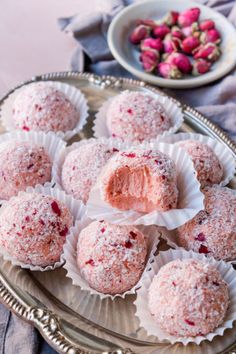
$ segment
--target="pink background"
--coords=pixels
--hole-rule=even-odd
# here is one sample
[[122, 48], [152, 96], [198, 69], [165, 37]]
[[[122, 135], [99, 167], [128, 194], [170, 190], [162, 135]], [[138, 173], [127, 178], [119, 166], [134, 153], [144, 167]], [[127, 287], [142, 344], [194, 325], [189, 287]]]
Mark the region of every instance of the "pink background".
[[1, 0], [0, 23], [0, 97], [15, 85], [38, 74], [57, 71], [62, 71], [70, 69], [70, 59], [76, 44], [73, 38], [60, 31], [57, 22], [58, 17], [70, 16], [76, 13], [88, 11], [95, 8], [102, 1], [96, 0]]

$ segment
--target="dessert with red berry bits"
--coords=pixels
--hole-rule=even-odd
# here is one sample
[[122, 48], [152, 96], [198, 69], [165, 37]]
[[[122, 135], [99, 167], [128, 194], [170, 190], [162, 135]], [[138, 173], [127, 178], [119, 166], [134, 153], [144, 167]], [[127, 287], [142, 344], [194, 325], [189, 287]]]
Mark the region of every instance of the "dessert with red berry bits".
[[223, 177], [223, 168], [221, 163], [216, 155], [212, 149], [206, 144], [193, 140], [186, 140], [178, 143], [178, 145], [185, 150], [189, 155], [193, 161], [194, 167], [197, 173], [197, 177], [202, 187], [206, 186], [220, 183]]
[[52, 265], [60, 259], [64, 242], [69, 230], [73, 223], [73, 218], [67, 207], [61, 202], [49, 195], [44, 195], [35, 192], [33, 193], [21, 192], [18, 196], [11, 198], [8, 203], [4, 204], [0, 213], [0, 243], [2, 250], [14, 259], [25, 264], [44, 267], [50, 265]]
[[161, 211], [166, 211], [177, 207], [178, 198], [177, 177], [175, 162], [165, 154], [157, 150], [145, 150], [138, 148], [125, 151], [119, 152], [109, 160], [100, 177], [102, 198], [113, 207], [122, 210], [131, 210], [146, 213], [156, 210]]
[[166, 112], [164, 107], [160, 104], [158, 100], [152, 96], [141, 92], [133, 92], [125, 90], [121, 93], [110, 100], [110, 102], [106, 112], [106, 121], [109, 132], [111, 136], [116, 137], [129, 142], [141, 142], [146, 140], [150, 140], [170, 129], [172, 125], [171, 119]]
[[88, 141], [84, 144], [80, 145], [76, 148], [69, 152], [65, 158], [62, 168], [61, 173], [61, 183], [64, 190], [69, 194], [73, 195], [73, 197], [86, 203], [88, 199], [90, 191], [92, 187], [95, 183], [100, 172], [102, 168], [113, 154], [119, 150], [114, 147], [112, 149], [109, 144], [104, 141], [102, 142], [98, 139], [99, 140]]
[[229, 305], [229, 293], [227, 284], [222, 278], [221, 274], [213, 265], [193, 259], [186, 259], [182, 260], [178, 259], [165, 264], [153, 279], [149, 289], [148, 300], [149, 309], [155, 322], [164, 330], [169, 334], [182, 337], [188, 337], [203, 336], [213, 331], [222, 323]]
[[205, 210], [201, 211], [191, 220], [179, 228], [177, 233], [178, 237], [178, 244], [188, 250], [192, 250], [196, 252], [207, 254], [217, 259], [226, 261], [236, 259], [236, 196], [230, 189], [215, 185], [211, 187], [206, 187], [203, 191], [205, 198], [204, 202], [205, 206]]
[[22, 129], [26, 131], [34, 130], [47, 132], [51, 131], [55, 132], [71, 130], [75, 127], [79, 120], [79, 113], [71, 102], [63, 92], [57, 89], [46, 82], [40, 82], [27, 85], [24, 88], [20, 90], [13, 103], [12, 112], [15, 129]]
[[94, 221], [80, 232], [77, 249], [77, 263], [82, 276], [88, 283], [90, 287], [104, 294], [109, 294], [113, 295], [123, 293], [137, 284], [145, 267], [147, 251], [147, 246], [145, 237], [137, 228], [130, 226], [113, 225], [103, 221]]
[[22, 141], [22, 142], [10, 140], [0, 144], [0, 199], [6, 200], [15, 195], [20, 191], [24, 190], [29, 186], [33, 187], [37, 184], [43, 184], [51, 180], [51, 175], [52, 163], [48, 154], [43, 147], [31, 142]]

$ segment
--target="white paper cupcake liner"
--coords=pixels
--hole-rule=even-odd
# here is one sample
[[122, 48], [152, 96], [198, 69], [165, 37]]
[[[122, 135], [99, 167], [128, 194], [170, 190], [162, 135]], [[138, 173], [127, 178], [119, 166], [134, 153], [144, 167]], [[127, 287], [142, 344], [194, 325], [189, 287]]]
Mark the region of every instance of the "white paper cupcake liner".
[[[85, 213], [85, 207], [83, 203], [74, 199], [63, 191], [58, 188], [52, 188], [50, 184], [43, 186], [38, 184], [35, 188], [29, 187], [25, 190], [30, 193], [35, 192], [46, 195], [50, 195], [54, 197], [58, 200], [65, 204], [70, 211], [73, 217], [74, 222], [72, 223], [74, 224], [79, 220], [83, 218]], [[53, 270], [57, 268], [62, 266], [64, 262], [62, 254], [59, 261], [52, 265], [49, 265], [45, 267], [37, 266], [32, 265], [21, 262], [12, 257], [1, 248], [0, 252], [4, 259], [11, 262], [15, 266], [19, 266], [25, 269], [29, 269], [32, 271], [46, 271]], [[3, 204], [0, 210], [0, 214], [3, 209], [7, 202]], [[26, 192], [19, 192], [18, 196], [22, 194]], [[12, 197], [12, 199], [14, 198], [16, 197]]]
[[[56, 159], [54, 161], [52, 171], [52, 182], [56, 184], [59, 188], [63, 189], [63, 187], [61, 181], [61, 175], [62, 167], [64, 163], [66, 157], [71, 151], [75, 150], [81, 146], [85, 145], [91, 142], [93, 142], [97, 140], [99, 140], [95, 138], [92, 138], [88, 139], [84, 139], [78, 142], [76, 142], [69, 146], [64, 149], [61, 149], [59, 154], [58, 154]], [[119, 140], [120, 139], [108, 138], [101, 138], [100, 137], [99, 142], [108, 144], [108, 148], [116, 148], [120, 150], [126, 147], [127, 145]]]
[[[60, 152], [60, 151], [64, 149], [66, 145], [65, 141], [64, 141], [53, 133], [51, 132], [48, 133], [32, 131], [28, 132], [22, 131], [13, 131], [15, 132], [11, 132], [0, 135], [0, 144], [9, 141], [15, 141], [13, 142], [22, 141], [26, 141], [30, 143], [32, 143], [32, 145], [36, 144], [40, 146], [43, 146], [48, 154], [53, 166], [53, 163], [56, 157]], [[6, 201], [0, 199], [0, 204], [2, 204]], [[45, 184], [49, 185], [51, 181], [49, 181]]]
[[174, 229], [182, 225], [195, 216], [198, 212], [204, 208], [204, 196], [200, 190], [200, 184], [196, 177], [196, 173], [194, 169], [192, 161], [184, 150], [171, 144], [161, 143], [154, 142], [156, 143], [144, 144], [139, 146], [149, 150], [156, 149], [165, 153], [175, 162], [177, 171], [177, 181], [179, 192], [179, 199], [178, 208], [163, 212], [159, 211], [155, 211], [146, 214], [137, 212], [132, 210], [122, 211], [114, 208], [102, 199], [99, 180], [91, 191], [87, 206], [87, 215], [93, 219], [103, 219], [114, 224], [153, 225], [164, 226], [169, 229]]
[[155, 226], [138, 226], [137, 228], [147, 236], [147, 243], [148, 247], [147, 256], [147, 262], [144, 270], [140, 279], [136, 285], [131, 289], [127, 291], [122, 294], [118, 294], [114, 295], [106, 294], [101, 293], [90, 287], [86, 280], [81, 276], [76, 260], [76, 254], [77, 246], [79, 235], [83, 228], [87, 226], [91, 223], [91, 219], [85, 217], [83, 220], [76, 223], [75, 227], [72, 228], [70, 233], [67, 238], [63, 250], [63, 256], [65, 260], [65, 263], [63, 267], [67, 270], [66, 276], [72, 279], [72, 285], [79, 286], [83, 291], [88, 291], [90, 295], [96, 295], [100, 297], [100, 299], [109, 298], [113, 300], [118, 297], [122, 298], [124, 299], [126, 295], [135, 294], [137, 289], [140, 288], [141, 280], [145, 273], [150, 271], [156, 250], [159, 242], [160, 234]]
[[[170, 117], [172, 124], [171, 128], [167, 130], [161, 134], [157, 136], [157, 138], [162, 137], [175, 133], [181, 126], [184, 120], [182, 110], [180, 105], [172, 100], [166, 96], [155, 94], [149, 93], [146, 95], [152, 96], [165, 108], [166, 114]], [[92, 129], [93, 129], [95, 137], [109, 137], [111, 136], [108, 129], [107, 124], [107, 110], [115, 96], [109, 99], [105, 102], [104, 102], [95, 116], [94, 124]]]
[[159, 140], [167, 143], [178, 143], [178, 142], [191, 139], [191, 140], [195, 140], [203, 143], [209, 146], [215, 153], [221, 163], [223, 167], [224, 172], [222, 181], [218, 184], [221, 186], [227, 185], [234, 176], [236, 169], [236, 161], [228, 147], [216, 139], [201, 134], [191, 133], [180, 133], [172, 135], [163, 137]]
[[[178, 242], [177, 229], [175, 230], [168, 230], [164, 227], [160, 227], [159, 230], [159, 231], [161, 234], [161, 236], [166, 242], [169, 246], [175, 249], [184, 249], [184, 247], [180, 246]], [[223, 188], [226, 188], [236, 196], [236, 190], [231, 189], [226, 187]], [[227, 263], [236, 264], [236, 258], [235, 260], [229, 261], [224, 261]], [[212, 257], [207, 254], [204, 254], [205, 257]]]
[[[57, 136], [67, 141], [75, 135], [79, 133], [87, 122], [88, 114], [88, 108], [87, 101], [83, 93], [78, 89], [74, 86], [57, 81], [41, 81], [46, 82], [50, 85], [63, 92], [72, 103], [75, 107], [78, 112], [79, 116], [79, 120], [75, 128], [71, 130], [64, 132], [62, 131], [54, 132]], [[14, 126], [14, 123], [12, 115], [12, 109], [13, 103], [15, 99], [19, 92], [25, 88], [25, 85], [16, 90], [7, 97], [3, 104], [1, 108], [1, 119], [3, 125], [7, 131], [12, 131], [16, 130]], [[30, 83], [29, 85], [33, 85], [36, 83]]]
[[[204, 340], [212, 341], [217, 335], [223, 336], [225, 330], [233, 327], [233, 323], [236, 319], [236, 272], [231, 265], [221, 261], [217, 261], [213, 258], [207, 258], [203, 255], [192, 252], [188, 252], [182, 249], [178, 250], [170, 250], [162, 252], [156, 257], [152, 265], [152, 269], [143, 276], [141, 288], [137, 292], [137, 297], [134, 303], [136, 307], [136, 311], [135, 315], [139, 318], [140, 326], [144, 328], [148, 335], [153, 335], [161, 342], [169, 342], [172, 344], [179, 342], [185, 345], [192, 343], [199, 345]], [[188, 337], [180, 337], [168, 334], [164, 329], [163, 331], [154, 320], [149, 311], [148, 306], [148, 290], [152, 281], [153, 277], [157, 274], [161, 267], [170, 262], [177, 259], [188, 259], [191, 258], [196, 259], [205, 263], [209, 263], [215, 266], [217, 270], [221, 273], [222, 277], [228, 285], [230, 302], [229, 307], [226, 313], [223, 323], [212, 332], [204, 336]]]

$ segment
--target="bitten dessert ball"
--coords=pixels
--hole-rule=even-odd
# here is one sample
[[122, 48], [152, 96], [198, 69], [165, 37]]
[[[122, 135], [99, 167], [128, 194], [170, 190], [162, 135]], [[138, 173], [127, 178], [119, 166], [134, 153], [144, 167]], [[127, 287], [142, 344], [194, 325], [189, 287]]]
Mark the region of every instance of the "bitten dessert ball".
[[153, 280], [149, 290], [149, 302], [148, 300], [149, 309], [156, 323], [164, 330], [172, 335], [184, 337], [192, 336], [205, 335], [211, 332], [221, 324], [225, 316], [229, 303], [229, 294], [227, 284], [223, 279], [221, 275], [216, 268], [212, 265], [191, 259], [178, 260], [171, 261], [171, 262], [163, 266]]
[[113, 98], [108, 108], [106, 116], [107, 120], [107, 126], [111, 136], [117, 137], [127, 141], [133, 142], [136, 141], [141, 142], [145, 140], [149, 140], [158, 136], [171, 127], [171, 120], [164, 108], [153, 96], [139, 92], [133, 92], [125, 91]]
[[57, 261], [59, 261], [65, 239], [70, 227], [72, 226], [73, 220], [71, 213], [65, 205], [51, 196], [37, 193], [30, 193], [22, 192], [21, 194], [13, 198], [2, 207], [0, 214], [0, 245], [6, 253], [15, 259], [26, 264], [37, 266], [45, 266], [52, 265]]
[[218, 158], [212, 149], [206, 144], [193, 140], [181, 141], [178, 145], [184, 149], [189, 155], [193, 161], [194, 167], [197, 173], [197, 177], [202, 187], [206, 186], [220, 183], [222, 179], [223, 175], [223, 168]]
[[178, 196], [177, 181], [177, 175], [174, 162], [165, 154], [156, 150], [150, 150], [146, 151], [141, 149], [135, 148], [123, 152], [119, 152], [109, 160], [100, 177], [101, 181], [101, 190], [102, 198], [113, 207], [122, 210], [132, 210], [145, 213], [155, 210], [162, 211], [166, 211], [177, 207]]
[[147, 253], [147, 247], [145, 237], [138, 229], [132, 226], [126, 226], [114, 225], [101, 221], [94, 221], [81, 231], [78, 242], [78, 246], [77, 261], [81, 274], [91, 287], [99, 292], [106, 294], [121, 294], [135, 286], [140, 278], [145, 266], [145, 261]]
[[8, 200], [11, 197], [30, 186], [34, 187], [37, 184], [43, 184], [51, 179], [51, 172], [52, 164], [48, 154], [43, 147], [30, 142], [23, 142], [7, 141], [0, 144], [0, 199]]
[[102, 168], [113, 154], [118, 151], [116, 148], [109, 148], [108, 144], [102, 142], [98, 140], [96, 141], [92, 141], [80, 146], [76, 149], [71, 151], [66, 157], [64, 163], [62, 167], [61, 176], [61, 181], [63, 188], [68, 194], [72, 194], [76, 199], [81, 200], [85, 203], [87, 202], [91, 188], [95, 183], [100, 172]]
[[73, 129], [76, 125], [79, 119], [79, 113], [63, 92], [59, 90], [47, 83], [34, 83], [27, 86], [19, 92], [14, 101], [12, 111], [14, 123], [16, 129], [22, 129], [26, 131], [34, 130], [47, 132], [52, 131], [56, 132], [60, 131], [64, 132]]
[[236, 259], [236, 195], [228, 188], [215, 185], [211, 187], [206, 187], [203, 191], [205, 198], [204, 202], [205, 210], [200, 212], [191, 220], [178, 229], [178, 244], [188, 250], [192, 250], [196, 252], [208, 254], [219, 260], [232, 260]]

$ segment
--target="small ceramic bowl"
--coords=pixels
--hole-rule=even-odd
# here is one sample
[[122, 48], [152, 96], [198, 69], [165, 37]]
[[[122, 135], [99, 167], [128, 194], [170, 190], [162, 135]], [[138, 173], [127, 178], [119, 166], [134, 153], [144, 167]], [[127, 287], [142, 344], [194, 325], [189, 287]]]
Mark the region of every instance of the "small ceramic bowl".
[[[190, 88], [204, 85], [220, 78], [229, 72], [236, 64], [236, 31], [232, 24], [222, 15], [208, 7], [192, 1], [182, 0], [169, 1], [165, 0], [148, 0], [139, 2], [127, 7], [118, 14], [113, 20], [109, 28], [108, 35], [108, 44], [113, 55], [118, 62], [127, 70], [134, 75], [142, 80], [161, 87], [178, 88]], [[147, 19], [149, 18], [157, 20], [162, 18], [168, 12], [172, 10], [180, 12], [193, 7], [198, 7], [201, 11], [200, 19], [211, 19], [216, 22], [216, 26], [222, 36], [222, 41], [220, 45], [222, 52], [220, 59], [214, 63], [210, 71], [203, 75], [196, 77], [189, 76], [183, 79], [176, 80], [172, 79], [166, 79], [143, 71], [142, 66], [139, 60], [139, 52], [137, 48], [129, 42], [129, 36], [135, 25], [136, 19]]]

